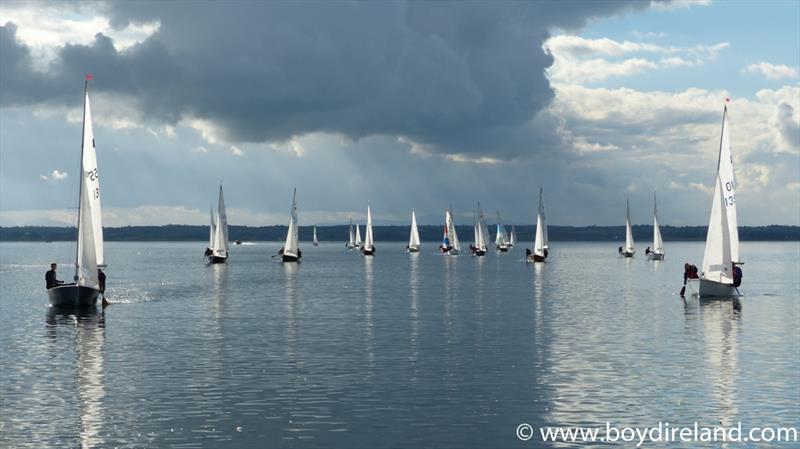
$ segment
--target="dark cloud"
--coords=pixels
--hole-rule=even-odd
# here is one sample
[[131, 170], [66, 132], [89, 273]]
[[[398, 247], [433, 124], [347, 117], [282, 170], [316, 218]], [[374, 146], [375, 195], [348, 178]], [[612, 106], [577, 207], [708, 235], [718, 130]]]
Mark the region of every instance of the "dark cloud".
[[559, 142], [550, 123], [533, 120], [553, 99], [553, 91], [543, 71], [554, 61], [540, 48], [552, 28], [577, 28], [589, 18], [636, 7], [647, 7], [647, 2], [511, 2], [507, 3], [393, 2], [360, 3], [338, 2], [301, 3], [283, 2], [111, 2], [101, 6], [118, 29], [133, 23], [160, 21], [160, 30], [142, 43], [120, 52], [109, 38], [99, 33], [91, 45], [64, 45], [46, 76], [32, 70], [30, 51], [16, 40], [13, 23], [2, 28], [2, 106], [51, 101], [74, 104], [74, 83], [89, 71], [97, 76], [96, 89], [130, 96], [147, 121], [174, 123], [187, 116], [208, 120], [220, 127], [226, 140], [233, 142], [275, 141], [316, 131], [339, 133], [355, 139], [373, 135], [398, 135], [423, 145], [428, 151], [511, 158], [538, 150], [531, 142], [544, 141], [550, 146]]

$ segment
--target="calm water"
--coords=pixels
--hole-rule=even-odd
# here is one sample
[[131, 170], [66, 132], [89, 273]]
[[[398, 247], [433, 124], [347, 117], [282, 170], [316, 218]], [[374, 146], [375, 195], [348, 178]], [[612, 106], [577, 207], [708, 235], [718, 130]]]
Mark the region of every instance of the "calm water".
[[107, 243], [109, 308], [78, 316], [54, 312], [47, 304], [43, 275], [52, 258], [60, 260], [59, 278], [69, 278], [72, 244], [1, 243], [0, 253], [0, 447], [284, 447], [295, 448], [548, 447], [538, 436], [524, 443], [515, 437], [516, 425], [606, 425], [654, 426], [660, 421], [686, 425], [742, 422], [744, 426], [800, 426], [800, 243], [743, 243], [745, 296], [740, 302], [679, 299], [683, 261], [701, 262], [703, 243], [668, 243], [665, 262], [616, 258], [616, 243], [554, 243], [548, 264], [526, 265], [522, 246], [507, 255], [445, 257], [435, 254], [435, 244], [429, 242], [418, 256], [403, 254], [403, 244], [380, 244], [374, 260], [344, 250], [342, 243], [304, 247], [304, 261], [298, 266], [271, 262], [278, 243], [234, 246], [229, 265], [205, 266], [202, 261], [203, 243]]

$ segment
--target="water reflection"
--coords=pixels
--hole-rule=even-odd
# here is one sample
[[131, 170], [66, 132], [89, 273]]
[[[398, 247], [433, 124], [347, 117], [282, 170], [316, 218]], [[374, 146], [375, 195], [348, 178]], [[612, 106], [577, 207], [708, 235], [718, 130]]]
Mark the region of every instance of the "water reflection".
[[416, 365], [419, 355], [419, 307], [418, 303], [419, 297], [419, 275], [418, 270], [419, 260], [419, 253], [411, 253], [409, 257], [410, 262], [409, 279], [410, 305], [410, 349], [411, 353], [409, 359], [414, 369], [415, 379], [417, 370]]
[[367, 361], [371, 374], [375, 367], [374, 341], [375, 337], [374, 333], [373, 310], [373, 257], [363, 257], [365, 273], [364, 278], [365, 300], [365, 334], [364, 338], [365, 348], [365, 353], [367, 356]]
[[299, 268], [299, 264], [295, 263], [282, 263], [285, 280], [285, 289], [286, 293], [285, 297], [286, 305], [286, 347], [288, 360], [294, 360], [295, 352], [295, 344], [297, 340], [296, 330], [297, 288], [296, 289], [297, 275]]
[[701, 318], [703, 322], [702, 337], [707, 349], [706, 353], [707, 369], [712, 384], [710, 390], [715, 402], [714, 410], [719, 412], [718, 421], [723, 426], [729, 426], [734, 425], [739, 412], [736, 399], [737, 381], [739, 377], [738, 354], [738, 341], [741, 307], [741, 302], [737, 299], [700, 299], [699, 304]]
[[99, 311], [95, 308], [89, 308], [84, 310], [76, 309], [65, 309], [57, 307], [48, 307], [47, 317], [48, 334], [54, 344], [58, 344], [59, 327], [69, 327], [74, 328], [74, 339], [76, 359], [75, 370], [75, 384], [78, 388], [79, 407], [80, 439], [81, 447], [85, 448], [102, 446], [105, 441], [101, 435], [104, 420], [103, 411], [103, 400], [105, 393], [103, 382], [103, 347], [105, 339], [105, 320], [104, 311]]

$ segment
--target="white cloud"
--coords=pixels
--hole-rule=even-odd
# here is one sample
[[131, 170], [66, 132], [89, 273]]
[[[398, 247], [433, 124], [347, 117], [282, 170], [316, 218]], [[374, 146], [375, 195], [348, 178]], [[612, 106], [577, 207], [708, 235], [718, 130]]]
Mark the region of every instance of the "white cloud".
[[655, 1], [650, 1], [650, 7], [655, 10], [662, 10], [662, 11], [678, 9], [686, 9], [697, 6], [707, 6], [711, 4], [713, 0], [674, 0], [669, 2]]
[[240, 147], [235, 146], [231, 146], [229, 150], [234, 156], [242, 156], [244, 155], [244, 151], [239, 148]]
[[601, 81], [611, 77], [624, 77], [655, 70], [684, 66], [697, 66], [716, 58], [721, 51], [729, 47], [728, 43], [724, 42], [711, 45], [697, 45], [689, 47], [678, 47], [627, 41], [617, 41], [607, 38], [589, 39], [578, 36], [561, 34], [552, 37], [544, 43], [543, 48], [554, 57], [554, 63], [547, 71], [548, 77], [555, 82], [579, 83], [590, 81]]
[[50, 181], [54, 182], [61, 181], [65, 180], [68, 176], [68, 172], [62, 172], [58, 170], [54, 170], [48, 175], [40, 175], [40, 179], [44, 181]]
[[787, 78], [791, 79], [798, 78], [798, 70], [786, 65], [777, 65], [765, 62], [761, 62], [757, 63], [754, 63], [747, 66], [743, 69], [743, 72], [760, 74], [767, 79], [772, 80], [778, 80]]
[[199, 146], [192, 149], [192, 152], [199, 153], [208, 153], [209, 149], [203, 146]]

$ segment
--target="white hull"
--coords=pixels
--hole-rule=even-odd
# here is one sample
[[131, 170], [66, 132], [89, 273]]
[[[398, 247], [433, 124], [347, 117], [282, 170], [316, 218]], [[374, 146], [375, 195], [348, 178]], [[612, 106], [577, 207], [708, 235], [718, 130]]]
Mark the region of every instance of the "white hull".
[[700, 278], [697, 283], [699, 284], [698, 293], [699, 297], [738, 297], [740, 295], [734, 286]]
[[52, 288], [48, 290], [48, 295], [51, 306], [65, 306], [86, 307], [95, 305], [101, 292], [93, 288], [83, 286], [73, 285], [64, 285]]
[[650, 260], [664, 260], [664, 253], [659, 253], [651, 252], [647, 255], [647, 259]]

